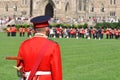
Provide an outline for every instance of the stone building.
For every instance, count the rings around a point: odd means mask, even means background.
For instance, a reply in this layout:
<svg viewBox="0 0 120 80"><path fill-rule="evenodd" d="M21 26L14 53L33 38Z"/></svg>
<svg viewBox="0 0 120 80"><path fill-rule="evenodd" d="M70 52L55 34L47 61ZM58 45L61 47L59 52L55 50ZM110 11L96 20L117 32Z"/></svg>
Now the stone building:
<svg viewBox="0 0 120 80"><path fill-rule="evenodd" d="M103 19L111 18L118 19L120 16L120 0L0 0L0 17L6 16L10 16L10 15L19 17L22 16L28 17L42 15L48 15L52 17L56 17L57 18L62 17L66 18L64 17L80 18L85 19L96 18Z"/></svg>

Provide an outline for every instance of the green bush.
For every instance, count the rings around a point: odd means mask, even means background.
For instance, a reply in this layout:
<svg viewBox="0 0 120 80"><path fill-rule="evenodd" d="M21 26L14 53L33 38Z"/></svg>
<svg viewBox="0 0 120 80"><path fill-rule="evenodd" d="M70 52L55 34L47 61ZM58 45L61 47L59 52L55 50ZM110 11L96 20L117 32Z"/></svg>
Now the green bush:
<svg viewBox="0 0 120 80"><path fill-rule="evenodd" d="M97 28L99 27L110 28L120 28L120 23L115 23L117 22L111 23L105 22L103 23L98 23L93 27Z"/></svg>
<svg viewBox="0 0 120 80"><path fill-rule="evenodd" d="M83 26L83 28L87 28L88 26L88 24L86 22Z"/></svg>
<svg viewBox="0 0 120 80"><path fill-rule="evenodd" d="M27 25L29 24L21 24L23 25L17 24L19 25L16 25L17 30L18 29L22 26L25 28L29 27L29 26L33 27L33 25L31 24Z"/></svg>
<svg viewBox="0 0 120 80"><path fill-rule="evenodd" d="M82 24L78 24L78 28L83 28L83 25Z"/></svg>
<svg viewBox="0 0 120 80"><path fill-rule="evenodd" d="M89 25L86 23L84 25L80 24L72 24L64 23L58 24L54 23L49 25L51 27L60 27L60 26L64 28L67 27L79 28L83 28L81 27L85 28Z"/></svg>

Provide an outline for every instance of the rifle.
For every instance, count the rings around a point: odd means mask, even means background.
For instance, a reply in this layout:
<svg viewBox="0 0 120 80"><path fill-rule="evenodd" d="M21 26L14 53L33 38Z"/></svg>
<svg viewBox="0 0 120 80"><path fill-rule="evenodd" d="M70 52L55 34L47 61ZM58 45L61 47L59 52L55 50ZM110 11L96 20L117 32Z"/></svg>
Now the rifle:
<svg viewBox="0 0 120 80"><path fill-rule="evenodd" d="M25 80L25 75L23 69L22 71L22 66L17 66L19 67L16 66L12 66L17 69L17 73L18 77L23 78L23 80ZM6 60L18 60L22 61L24 60L20 57L14 56L8 56L7 55ZM21 80L22 80L22 79L21 78Z"/></svg>

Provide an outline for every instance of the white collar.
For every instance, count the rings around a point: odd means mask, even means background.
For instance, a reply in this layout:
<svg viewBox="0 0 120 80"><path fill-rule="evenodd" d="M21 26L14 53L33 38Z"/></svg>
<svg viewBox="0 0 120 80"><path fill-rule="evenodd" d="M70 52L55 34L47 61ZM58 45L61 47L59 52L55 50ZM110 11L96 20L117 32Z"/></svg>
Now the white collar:
<svg viewBox="0 0 120 80"><path fill-rule="evenodd" d="M35 33L34 37L41 37L48 38L45 34L41 33Z"/></svg>

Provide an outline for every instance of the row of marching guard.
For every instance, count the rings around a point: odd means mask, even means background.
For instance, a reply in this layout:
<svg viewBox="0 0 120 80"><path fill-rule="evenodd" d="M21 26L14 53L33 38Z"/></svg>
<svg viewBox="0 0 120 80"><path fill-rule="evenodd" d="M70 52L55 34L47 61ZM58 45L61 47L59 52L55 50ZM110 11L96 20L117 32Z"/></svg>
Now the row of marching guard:
<svg viewBox="0 0 120 80"><path fill-rule="evenodd" d="M75 39L81 38L92 39L90 38L95 39L99 39L99 40L104 38L109 39L116 39L120 38L120 29L116 28L105 28L107 29L101 28L94 28L90 27L86 28L71 28L73 27L69 28L55 27L51 27L49 30L47 35L49 36L47 37L58 38L77 38ZM27 33L27 37L31 37L34 36L35 30L31 27L29 26L26 28L22 26L21 25L19 29L17 29L15 25L8 25L6 30L7 34L7 36L14 36L12 37L16 36L17 32L18 32L20 37L22 37L26 36Z"/></svg>

